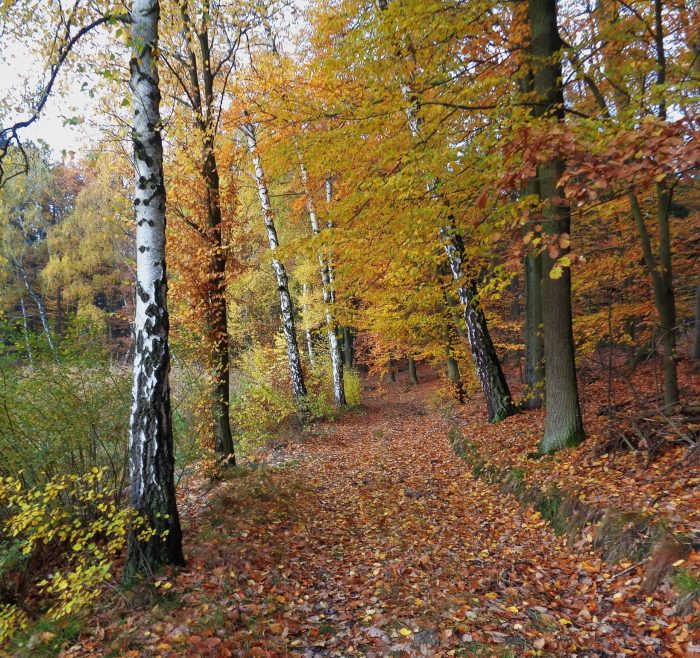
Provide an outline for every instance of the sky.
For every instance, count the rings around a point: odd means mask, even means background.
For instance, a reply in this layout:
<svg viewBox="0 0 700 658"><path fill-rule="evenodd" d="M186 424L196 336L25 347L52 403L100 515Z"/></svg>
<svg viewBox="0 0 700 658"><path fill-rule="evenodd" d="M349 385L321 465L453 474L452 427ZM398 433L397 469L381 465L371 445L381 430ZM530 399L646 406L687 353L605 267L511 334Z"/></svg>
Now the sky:
<svg viewBox="0 0 700 658"><path fill-rule="evenodd" d="M90 143L99 139L99 132L88 120L79 125L66 124L66 119L77 116L88 119L95 113L96 101L90 98L87 90L82 90L83 83L90 80L90 76L77 74L74 69L64 68L59 74L56 86L38 120L20 133L22 141L43 140L49 145L54 156L58 161L64 157L62 152L81 154L87 152ZM0 56L0 97L4 102L0 107L0 127L4 128L12 123L26 119L31 115L26 100L34 95L28 91L40 89L43 76L42 62L22 44L9 39L3 39L3 47Z"/></svg>

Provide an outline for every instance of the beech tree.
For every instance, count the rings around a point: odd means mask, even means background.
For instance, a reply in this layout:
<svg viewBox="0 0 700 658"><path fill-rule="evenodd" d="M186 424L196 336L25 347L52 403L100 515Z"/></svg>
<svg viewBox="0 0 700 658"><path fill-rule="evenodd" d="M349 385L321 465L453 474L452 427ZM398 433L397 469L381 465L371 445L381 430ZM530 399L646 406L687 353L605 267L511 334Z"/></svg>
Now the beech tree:
<svg viewBox="0 0 700 658"><path fill-rule="evenodd" d="M166 223L158 66L158 32L160 9L158 0L134 0L131 12L131 43L130 84L133 108L133 134L135 178L134 207L136 226L136 310L134 328L135 347L133 397L130 426L130 486L132 506L141 517L145 518L153 532L145 537L138 527L132 528L127 561L129 569L149 574L160 564L183 564L182 536L175 496L174 465L169 378L170 363L165 236Z"/></svg>
<svg viewBox="0 0 700 658"><path fill-rule="evenodd" d="M550 453L566 447L575 446L583 440L584 432L577 387L571 303L571 273L568 267L554 269L555 260L548 250L542 253L541 292L546 378L546 427L540 446L540 452ZM531 34L531 51L536 101L533 113L535 117L545 121L564 121L564 96L562 86L562 70L559 57L562 45L558 30L556 0L529 0L528 5ZM557 240L562 254L567 254L570 232L570 211L558 182L563 172L563 162L556 158L537 167L538 192L542 203L542 233L547 237Z"/></svg>

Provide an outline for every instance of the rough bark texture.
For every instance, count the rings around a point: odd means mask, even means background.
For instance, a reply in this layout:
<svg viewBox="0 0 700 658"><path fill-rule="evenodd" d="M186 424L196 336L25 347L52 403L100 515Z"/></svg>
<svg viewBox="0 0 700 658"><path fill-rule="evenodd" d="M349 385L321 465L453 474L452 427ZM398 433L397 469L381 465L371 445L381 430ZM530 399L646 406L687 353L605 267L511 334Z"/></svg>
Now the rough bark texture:
<svg viewBox="0 0 700 658"><path fill-rule="evenodd" d="M564 267L558 279L550 276L554 262L546 250L542 256L542 296L547 410L545 434L540 444L540 452L548 453L579 444L585 438L577 388L572 322L570 268ZM562 71L558 56L562 43L558 32L556 0L529 0L528 5L531 30L531 48L536 96L535 117L553 117L559 121L563 120L563 91L561 85ZM570 233L570 211L557 184L563 169L562 161L555 160L538 167L539 196L544 202L542 229L545 237Z"/></svg>
<svg viewBox="0 0 700 658"><path fill-rule="evenodd" d="M408 359L408 367L410 383L413 385L418 385L419 381L417 373L416 361L413 357L409 356Z"/></svg>
<svg viewBox="0 0 700 658"><path fill-rule="evenodd" d="M525 257L525 323L524 327L525 349L525 363L523 399L522 406L526 409L534 409L542 407L544 402L545 380L542 304L541 289L542 265L541 255L530 253Z"/></svg>
<svg viewBox="0 0 700 658"><path fill-rule="evenodd" d="M163 176L159 107L160 97L156 55L158 38L159 4L157 0L133 0L131 25L133 50L130 68L130 82L134 114L133 133L135 173L135 200L137 262L134 375L129 447L131 502L136 511L146 519L156 534L145 541L139 538L140 530L132 527L126 564L129 570L150 574L162 563L180 564L184 562L181 531L175 496L169 379L168 314L166 302L167 288L165 253L165 191Z"/></svg>
<svg viewBox="0 0 700 658"><path fill-rule="evenodd" d="M292 392L295 399L305 398L307 393L304 380L297 340L292 299L290 294L287 274L284 265L275 256L279 243L274 221L274 217L261 159L258 151L255 126L250 123L244 125L242 129L247 139L249 150L252 158L263 218L267 231L269 246L273 255L272 264L276 276L280 298L280 310L284 336L288 355Z"/></svg>
<svg viewBox="0 0 700 658"><path fill-rule="evenodd" d="M322 287L322 291L326 320L327 338L328 336L332 373L334 406L338 408L346 405L346 400L344 388L343 361L337 336L337 327L333 313L333 287L331 279L331 268L327 259L319 252L319 263ZM308 173L302 160L300 167L302 180L306 196L307 206L312 232L315 237L320 231L313 196L310 188ZM332 191L327 190L327 202L332 201Z"/></svg>

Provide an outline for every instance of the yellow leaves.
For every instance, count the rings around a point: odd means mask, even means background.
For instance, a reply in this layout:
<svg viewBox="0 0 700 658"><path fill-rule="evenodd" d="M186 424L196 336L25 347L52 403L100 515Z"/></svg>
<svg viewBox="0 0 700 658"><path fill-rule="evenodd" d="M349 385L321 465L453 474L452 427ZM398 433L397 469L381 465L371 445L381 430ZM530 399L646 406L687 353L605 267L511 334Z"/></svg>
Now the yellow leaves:
<svg viewBox="0 0 700 658"><path fill-rule="evenodd" d="M505 608L506 610L515 614L516 614L520 611L519 610L516 606L513 605L506 608Z"/></svg>
<svg viewBox="0 0 700 658"><path fill-rule="evenodd" d="M137 517L128 509L118 509L114 490L104 487L104 470L95 468L83 476L59 476L40 486L25 490L19 481L11 478L0 479L0 504L6 511L2 531L5 535L17 538L18 548L23 555L31 555L41 547L67 543L71 550L64 554L65 560L61 568L36 582L40 592L52 602L47 616L57 619L81 610L97 596L100 584L110 578L111 557L123 550L131 521L146 536L153 536L153 532L141 517ZM15 633L22 624L17 611L6 606L0 610L0 643L4 633ZM164 589L171 587L171 583L163 582L160 586Z"/></svg>
<svg viewBox="0 0 700 658"><path fill-rule="evenodd" d="M571 625L572 625L572 622L568 619L563 617L558 620L560 624L564 626Z"/></svg>
<svg viewBox="0 0 700 658"><path fill-rule="evenodd" d="M498 598L498 594L495 592L489 592L484 596L487 598L493 600Z"/></svg>
<svg viewBox="0 0 700 658"><path fill-rule="evenodd" d="M404 627L400 629L399 628L399 632L402 636L407 637L411 635L412 635L412 631L409 629Z"/></svg>

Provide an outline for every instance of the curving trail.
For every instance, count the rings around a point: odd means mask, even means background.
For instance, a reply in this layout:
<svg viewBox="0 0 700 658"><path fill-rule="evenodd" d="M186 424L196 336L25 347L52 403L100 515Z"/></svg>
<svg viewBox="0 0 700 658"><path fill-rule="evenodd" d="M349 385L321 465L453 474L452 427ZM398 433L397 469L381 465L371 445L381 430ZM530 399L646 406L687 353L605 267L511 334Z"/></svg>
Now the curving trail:
<svg viewBox="0 0 700 658"><path fill-rule="evenodd" d="M64 655L175 656L473 656L556 656L681 655L664 634L670 623L668 602L635 595L635 583L613 577L621 568L604 566L593 553L573 552L536 514L471 475L468 468L452 454L447 442L447 423L425 400L435 397L436 381L410 390L402 380L392 387L369 392L363 413L347 413L339 422L318 427L311 437L272 453L268 465L250 470L211 489L189 489L183 502L189 567L169 579L173 588L146 601L124 603L121 612L110 609L95 619L93 631Z"/></svg>

